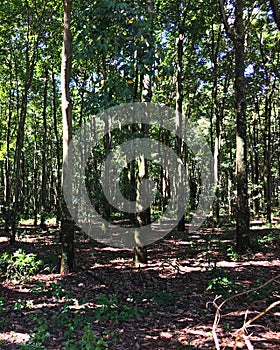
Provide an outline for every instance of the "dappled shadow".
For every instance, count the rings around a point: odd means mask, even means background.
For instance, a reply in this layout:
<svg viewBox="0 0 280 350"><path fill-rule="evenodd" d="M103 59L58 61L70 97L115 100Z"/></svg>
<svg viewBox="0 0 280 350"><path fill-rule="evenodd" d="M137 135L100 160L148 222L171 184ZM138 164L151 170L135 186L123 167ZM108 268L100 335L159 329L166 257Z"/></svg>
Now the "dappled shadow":
<svg viewBox="0 0 280 350"><path fill-rule="evenodd" d="M61 349L64 335L63 325L57 326L55 320L60 318L66 308L70 305L71 317L86 307L86 314L91 323L91 328L98 337L103 337L109 343L109 349L214 349L212 326L216 310L212 303L217 293L222 295L221 302L229 296L258 285L272 277L280 273L279 255L257 252L253 252L241 258L234 255L232 240L234 232L206 230L190 235L186 233L176 233L148 247L149 261L148 265L132 266L133 250L107 247L83 236L76 236L77 271L65 277L50 272L36 275L22 287L3 281L0 291L0 295L4 298L7 308L1 315L5 321L1 326L0 340L5 341L0 349L19 349L15 342L20 342L38 325L36 319L31 320L29 315L35 315L48 324L51 337L48 341L47 350ZM233 331L242 326L248 308L247 319L261 311L279 296L276 283L261 291L249 294L228 302L223 308L222 319L218 332L219 338L229 349L233 347ZM278 308L268 313L258 322L263 328L254 327L250 329L258 348L265 346L272 349L277 343L280 333ZM44 260L48 254L56 263L59 259L60 249L56 234L44 233L39 237L32 234L26 242L19 242L17 246L36 254ZM128 313L136 307L138 315L130 314L127 319L113 320L101 320L95 317L99 295L104 295L108 300L115 297L117 315L121 314L125 305ZM0 245L1 252L8 248L8 243L3 241ZM280 247L274 244L273 238L270 242L275 252ZM16 309L17 300L21 300L22 308Z"/></svg>

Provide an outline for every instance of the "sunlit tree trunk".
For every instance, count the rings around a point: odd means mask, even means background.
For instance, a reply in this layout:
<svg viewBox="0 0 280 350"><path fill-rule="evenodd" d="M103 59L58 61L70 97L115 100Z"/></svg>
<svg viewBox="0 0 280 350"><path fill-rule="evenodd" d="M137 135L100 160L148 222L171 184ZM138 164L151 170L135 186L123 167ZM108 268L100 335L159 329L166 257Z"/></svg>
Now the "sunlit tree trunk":
<svg viewBox="0 0 280 350"><path fill-rule="evenodd" d="M72 106L70 94L71 60L72 45L71 22L70 24L71 16L71 12L72 0L63 0L64 16L64 32L62 53L61 76L62 106L63 130L63 158L64 166L63 164L62 182L64 186L64 195L68 196L68 203L72 204L72 156L69 151L70 151L69 147L72 136ZM61 235L61 244L62 248L60 270L61 275L64 275L74 270L74 223L64 200L62 200L62 212Z"/></svg>
<svg viewBox="0 0 280 350"><path fill-rule="evenodd" d="M47 104L48 82L48 69L46 68L45 72L44 85L43 108L43 114L42 112L43 120L43 131L42 154L42 176L41 181L42 185L41 192L41 218L40 225L42 229L45 229L45 222L46 218L45 216L45 212L47 208Z"/></svg>
<svg viewBox="0 0 280 350"><path fill-rule="evenodd" d="M52 99L53 97L53 123L55 140L55 144L56 166L56 178L55 191L56 197L55 195L56 218L57 222L61 221L61 194L62 196L61 189L61 140L59 134L58 128L57 111L57 85L54 72L52 72L52 86L53 94Z"/></svg>
<svg viewBox="0 0 280 350"><path fill-rule="evenodd" d="M34 226L37 226L37 219L39 207L38 185L39 176L38 172L39 166L37 157L38 151L38 140L37 115L35 115L34 118L34 142L33 163L33 183L34 181L33 192L34 200L33 204L33 208Z"/></svg>
<svg viewBox="0 0 280 350"><path fill-rule="evenodd" d="M178 130L182 129L182 124L183 102L183 87L182 83L183 65L183 51L184 35L184 31L181 26L179 29L179 35L177 39L177 69L176 98L176 127ZM178 135L176 138L176 149L178 157L182 158L182 140ZM178 231L185 231L185 219L184 215L180 218L178 217L179 221L177 227ZM180 198L181 196L181 190L175 195L178 196L178 205L180 206L184 205L184 198ZM181 213L181 208L178 208L178 213ZM180 168L178 164L178 173ZM179 176L183 176L180 173Z"/></svg>

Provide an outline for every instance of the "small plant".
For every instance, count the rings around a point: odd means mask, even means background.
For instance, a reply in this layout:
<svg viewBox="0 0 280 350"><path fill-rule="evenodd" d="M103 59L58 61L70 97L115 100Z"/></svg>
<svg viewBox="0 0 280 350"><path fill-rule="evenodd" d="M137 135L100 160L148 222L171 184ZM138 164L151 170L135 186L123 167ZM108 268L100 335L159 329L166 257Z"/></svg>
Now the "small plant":
<svg viewBox="0 0 280 350"><path fill-rule="evenodd" d="M263 287L259 289L249 293L248 292L247 299L249 302L253 302L257 300L266 299L270 296L273 297L274 295L277 296L278 294L278 288L271 284L268 284ZM266 281L262 279L257 279L254 283L250 288L250 289L259 287Z"/></svg>
<svg viewBox="0 0 280 350"><path fill-rule="evenodd" d="M272 231L273 232L270 232L266 235L258 239L258 243L263 246L269 246L273 244L277 241L277 233L276 233Z"/></svg>
<svg viewBox="0 0 280 350"><path fill-rule="evenodd" d="M71 295L67 291L66 292L62 283L58 281L59 282L51 282L47 288L46 283L40 282L35 286L30 289L31 292L37 295L44 294L48 296L52 296L56 298L57 299L67 298L71 298Z"/></svg>
<svg viewBox="0 0 280 350"><path fill-rule="evenodd" d="M107 350L108 348L108 344L104 341L103 337L99 338L98 339L96 335L95 334L91 329L91 327L90 323L85 326L83 330L83 334L82 338L78 341L77 339L73 338L67 339L63 344L63 349L71 350L75 350L79 349L84 350Z"/></svg>
<svg viewBox="0 0 280 350"><path fill-rule="evenodd" d="M49 284L48 293L50 294L56 298L58 299L65 298L69 298L72 296L67 292L64 289L64 288L63 284L60 282L52 282Z"/></svg>
<svg viewBox="0 0 280 350"><path fill-rule="evenodd" d="M173 305L175 301L175 297L171 294L163 291L153 291L143 295L139 296L135 296L131 298L131 300L135 300L137 302L142 302L143 300L147 300L155 302L159 307L171 305Z"/></svg>
<svg viewBox="0 0 280 350"><path fill-rule="evenodd" d="M230 260L234 261L238 259L239 255L238 254L233 246L230 246L227 250L227 256L228 256Z"/></svg>
<svg viewBox="0 0 280 350"><path fill-rule="evenodd" d="M121 321L126 321L131 318L140 316L138 312L137 307L130 307L127 305L119 305L116 295L113 294L109 296L109 300L104 294L100 294L97 299L97 304L98 306L95 311L95 318L99 320L106 321L111 320L117 323Z"/></svg>
<svg viewBox="0 0 280 350"><path fill-rule="evenodd" d="M86 325L84 329L84 333L82 338L80 342L81 347L80 348L82 349L89 350L96 349L94 350L99 350L108 349L108 345L101 336L101 338L97 339L97 337L91 329L91 325L89 324L87 325Z"/></svg>
<svg viewBox="0 0 280 350"><path fill-rule="evenodd" d="M214 290L215 292L223 294L232 292L233 291L235 286L233 282L226 277L217 277L210 280L206 289L207 290Z"/></svg>
<svg viewBox="0 0 280 350"><path fill-rule="evenodd" d="M236 283L228 278L223 270L216 270L212 275L213 277L208 283L206 290L211 290L215 292L224 296L237 291L238 287Z"/></svg>
<svg viewBox="0 0 280 350"><path fill-rule="evenodd" d="M14 310L21 311L21 310L24 306L24 302L20 299L19 298L16 302L15 300L14 306Z"/></svg>
<svg viewBox="0 0 280 350"><path fill-rule="evenodd" d="M43 263L41 260L36 260L36 254L27 254L21 249L19 249L10 255L7 253L2 254L0 261L2 271L4 270L7 278L17 280L22 282L26 282L29 278L32 275L36 272Z"/></svg>
<svg viewBox="0 0 280 350"><path fill-rule="evenodd" d="M30 338L28 342L20 345L20 349L23 350L43 350L47 349L45 345L43 344L50 338L50 334L48 329L48 325L45 322L44 318L42 317L38 318L33 316L32 318L37 320L38 324L38 326L34 328L33 332L30 336Z"/></svg>
<svg viewBox="0 0 280 350"><path fill-rule="evenodd" d="M5 303L5 299L2 297L0 297L0 315L1 315L6 312Z"/></svg>
<svg viewBox="0 0 280 350"><path fill-rule="evenodd" d="M30 292L34 293L35 295L39 295L45 293L46 289L46 284L44 282L40 282L34 286L30 289Z"/></svg>

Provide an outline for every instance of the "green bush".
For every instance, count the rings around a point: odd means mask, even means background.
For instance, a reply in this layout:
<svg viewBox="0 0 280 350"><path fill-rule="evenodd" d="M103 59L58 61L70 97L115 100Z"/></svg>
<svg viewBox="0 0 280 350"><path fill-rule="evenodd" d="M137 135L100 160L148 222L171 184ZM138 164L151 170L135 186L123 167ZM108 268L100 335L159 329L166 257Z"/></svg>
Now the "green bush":
<svg viewBox="0 0 280 350"><path fill-rule="evenodd" d="M0 257L0 271L5 274L6 278L12 280L17 280L23 282L28 281L29 277L35 274L35 273L43 264L42 260L37 260L36 254L26 254L22 249L18 249L18 250L11 254L5 253Z"/></svg>
<svg viewBox="0 0 280 350"><path fill-rule="evenodd" d="M208 283L208 285L206 289L207 291L210 290L223 296L227 296L233 293L238 292L239 287L237 283L237 281L234 281L228 278L226 274L223 270L214 270L216 271L212 273L212 277Z"/></svg>

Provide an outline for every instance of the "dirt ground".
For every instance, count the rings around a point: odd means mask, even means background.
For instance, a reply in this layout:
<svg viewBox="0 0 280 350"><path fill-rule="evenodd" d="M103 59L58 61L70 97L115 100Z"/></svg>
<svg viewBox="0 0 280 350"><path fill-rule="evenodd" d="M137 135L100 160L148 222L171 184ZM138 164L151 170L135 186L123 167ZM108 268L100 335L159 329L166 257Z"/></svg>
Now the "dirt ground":
<svg viewBox="0 0 280 350"><path fill-rule="evenodd" d="M241 258L236 255L233 248L234 234L233 230L207 229L191 234L177 232L148 248L149 264L135 267L132 263L133 252L130 250L106 247L78 233L76 248L76 272L62 278L58 273L58 266L60 250L57 230L51 227L47 233L28 228L22 228L22 233L18 239L17 247L22 247L27 253L36 253L44 262L44 268L23 285L16 282L3 279L0 288L0 297L4 302L0 324L0 349L20 349L20 344L29 340L31 334L38 325L47 325L49 336L44 343L45 349L76 349L74 340L72 347L65 345L66 330L78 341L81 337L82 321L75 322L75 313L85 309L85 324L91 322L90 328L97 337L102 337L110 349L121 350L139 349L143 350L176 349L216 349L219 343L220 349L265 349L280 349L280 265L279 230L260 228L252 231L252 236L259 244ZM100 295L112 301L106 313L96 317L100 303ZM61 321L66 305L70 305L68 316L73 318L73 330L64 326L69 320ZM277 303L274 307L246 326L243 332L238 332L246 322L265 311L272 303ZM2 237L0 243L0 254L11 249L6 237ZM214 324L218 305L229 298L221 308L219 322ZM275 279L258 289L264 283L274 278ZM61 287L55 291L54 283ZM44 349L38 346L29 349Z"/></svg>

